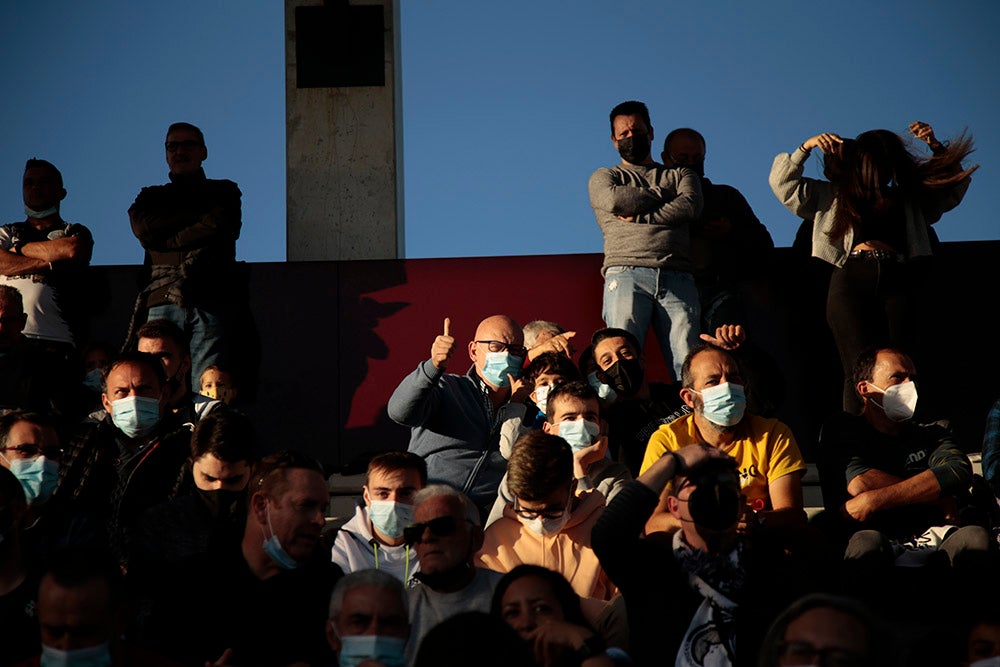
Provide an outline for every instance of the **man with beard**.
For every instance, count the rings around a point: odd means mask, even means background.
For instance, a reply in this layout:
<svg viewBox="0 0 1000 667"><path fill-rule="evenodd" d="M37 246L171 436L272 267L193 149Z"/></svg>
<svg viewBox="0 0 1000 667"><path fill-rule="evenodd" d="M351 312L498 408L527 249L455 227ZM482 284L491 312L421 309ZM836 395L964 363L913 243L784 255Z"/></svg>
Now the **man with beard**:
<svg viewBox="0 0 1000 667"><path fill-rule="evenodd" d="M637 101L627 101L616 106L610 113L611 140L623 161L617 166L595 170L588 182L590 202L604 239L604 260L601 272L605 280L602 317L607 326L626 329L638 339L640 350L652 322L665 361L676 378L687 352L698 340L700 315L699 298L693 275L690 248L690 224L702 212L702 195L699 176L687 168L668 168L653 161L650 153L653 130L646 105Z"/></svg>
<svg viewBox="0 0 1000 667"><path fill-rule="evenodd" d="M706 443L721 450L736 460L747 512L745 529L766 522L771 526L805 525L801 479L806 467L791 429L776 419L747 414L743 380L736 361L729 353L712 345L706 344L694 348L683 364L681 398L693 412L659 428L649 440L640 474L646 471L661 457L691 444ZM648 532L677 530L681 522L669 512L664 497L647 527Z"/></svg>

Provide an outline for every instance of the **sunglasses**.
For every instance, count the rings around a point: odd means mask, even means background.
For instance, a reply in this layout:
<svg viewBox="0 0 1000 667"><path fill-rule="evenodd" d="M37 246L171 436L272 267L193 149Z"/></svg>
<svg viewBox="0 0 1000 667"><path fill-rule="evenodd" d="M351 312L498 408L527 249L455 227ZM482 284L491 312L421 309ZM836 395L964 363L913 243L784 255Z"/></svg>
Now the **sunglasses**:
<svg viewBox="0 0 1000 667"><path fill-rule="evenodd" d="M403 532L405 543L409 545L414 545L422 542L425 531L429 530L432 536L439 538L447 537L453 534L458 528L458 520L454 517L449 515L445 515L426 522L414 524L405 528Z"/></svg>

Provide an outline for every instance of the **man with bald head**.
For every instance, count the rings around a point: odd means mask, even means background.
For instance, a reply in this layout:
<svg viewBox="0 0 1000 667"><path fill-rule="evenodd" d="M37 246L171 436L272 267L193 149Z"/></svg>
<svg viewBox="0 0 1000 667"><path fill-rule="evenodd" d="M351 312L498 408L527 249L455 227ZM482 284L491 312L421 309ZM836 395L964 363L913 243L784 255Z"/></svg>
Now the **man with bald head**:
<svg viewBox="0 0 1000 667"><path fill-rule="evenodd" d="M507 420L522 420L525 411L524 400L531 388L517 381L526 355L521 327L509 316L495 315L480 321L473 338L468 343L468 354L472 365L464 375L445 373L458 346L447 317L444 321L443 333L435 338L431 348L431 355L400 383L387 404L389 416L397 423L412 428L408 450L424 457L427 463L429 482L446 482L466 493L485 517L496 496L499 483L506 469L506 462L499 450L500 428Z"/></svg>

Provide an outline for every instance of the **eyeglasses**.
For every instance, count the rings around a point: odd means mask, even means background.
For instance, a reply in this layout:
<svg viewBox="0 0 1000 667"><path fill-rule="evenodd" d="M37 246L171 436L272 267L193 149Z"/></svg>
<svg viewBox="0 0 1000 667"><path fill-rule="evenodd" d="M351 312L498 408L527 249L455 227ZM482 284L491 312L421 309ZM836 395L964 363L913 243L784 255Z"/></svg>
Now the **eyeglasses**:
<svg viewBox="0 0 1000 667"><path fill-rule="evenodd" d="M506 350L510 352L512 355L523 358L527 352L527 348L522 345L510 344L502 341L492 340L475 340L476 344L481 344L488 345L489 352L502 352Z"/></svg>
<svg viewBox="0 0 1000 667"><path fill-rule="evenodd" d="M519 500L515 498L514 505L512 511L519 517L530 521L540 517L547 520L554 520L562 518L568 510L568 505L561 508L543 508L536 510L527 510L519 507Z"/></svg>
<svg viewBox="0 0 1000 667"><path fill-rule="evenodd" d="M432 536L439 538L447 537L455 533L458 527L458 520L453 516L445 515L426 522L414 524L405 528L403 532L404 539L406 544L411 545L420 544L423 540L424 531L429 530Z"/></svg>
<svg viewBox="0 0 1000 667"><path fill-rule="evenodd" d="M195 140L186 140L184 141L169 141L165 142L165 147L168 152L173 152L184 147L186 149L202 147L202 143Z"/></svg>
<svg viewBox="0 0 1000 667"><path fill-rule="evenodd" d="M788 642L777 645L778 655L783 659L782 664L818 664L822 667L862 667L868 663L864 656L855 651L837 648L819 649L806 642ZM814 661L819 658L818 662Z"/></svg>
<svg viewBox="0 0 1000 667"><path fill-rule="evenodd" d="M22 444L0 448L0 451L8 451L17 452L25 458L32 458L41 454L50 459L61 459L64 450L58 447L43 447L33 444Z"/></svg>

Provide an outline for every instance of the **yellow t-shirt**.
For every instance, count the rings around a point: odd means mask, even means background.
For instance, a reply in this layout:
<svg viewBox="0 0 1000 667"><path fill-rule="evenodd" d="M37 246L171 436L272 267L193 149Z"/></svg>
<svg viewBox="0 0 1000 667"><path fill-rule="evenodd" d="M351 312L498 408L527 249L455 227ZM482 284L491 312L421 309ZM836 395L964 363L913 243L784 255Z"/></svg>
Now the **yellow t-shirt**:
<svg viewBox="0 0 1000 667"><path fill-rule="evenodd" d="M738 428L734 442L724 451L737 460L742 490L750 504L759 499L768 500L768 484L780 477L807 469L793 434L786 424L772 418L768 419L751 415L743 421ZM650 438L640 470L640 474L644 473L653 463L669 451L675 451L685 446L703 442L694 421L694 414L689 414L659 428Z"/></svg>

